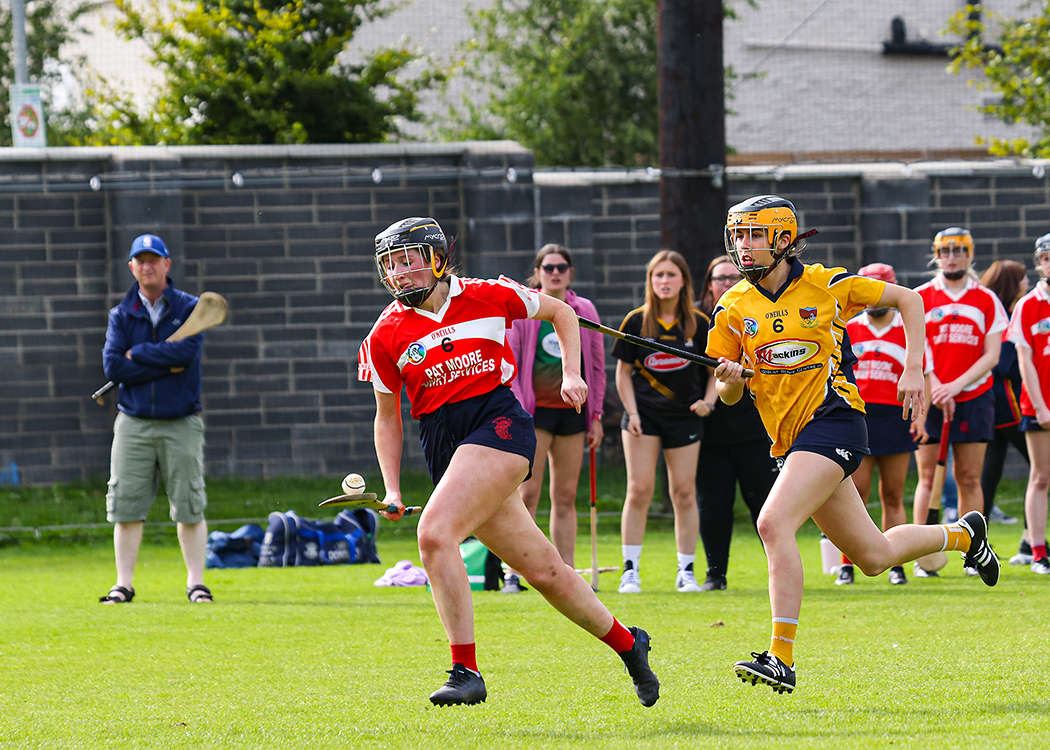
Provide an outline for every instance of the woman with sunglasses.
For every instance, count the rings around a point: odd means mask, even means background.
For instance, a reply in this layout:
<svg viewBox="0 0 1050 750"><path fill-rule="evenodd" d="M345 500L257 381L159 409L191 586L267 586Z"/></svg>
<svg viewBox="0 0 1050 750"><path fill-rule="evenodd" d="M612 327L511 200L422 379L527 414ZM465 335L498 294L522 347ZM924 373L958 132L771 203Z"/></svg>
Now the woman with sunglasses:
<svg viewBox="0 0 1050 750"><path fill-rule="evenodd" d="M663 452L673 510L678 564L674 588L683 594L701 591L694 574L695 551L699 530L699 515L696 500L696 468L704 426L701 418L709 415L715 396L708 369L676 356L652 350L618 339L612 353L617 360L616 386L625 411L620 424L627 471L627 491L621 521L624 564L619 593L641 593L639 565L648 511L653 497L658 457ZM652 339L700 354L706 347L708 318L695 308L691 276L685 258L675 251L661 250L649 261L646 271L645 304L627 315L619 329L625 333Z"/></svg>
<svg viewBox="0 0 1050 750"><path fill-rule="evenodd" d="M742 399L731 406L715 398L709 405L712 410L704 420L704 439L701 443L696 482L700 532L707 561L706 579L701 586L702 591L725 590L728 562L734 522L734 507L738 485L754 526L776 477L776 463L769 451L770 445L763 428L760 416L751 399ZM715 305L722 296L744 278L728 256L723 255L711 260L705 276L702 295L697 306L705 315L712 316Z"/></svg>
<svg viewBox="0 0 1050 750"><path fill-rule="evenodd" d="M565 563L574 568L574 551L577 531L576 494L585 449L597 448L603 439L602 408L606 386L603 338L599 332L581 328L582 373L588 387L584 411L578 412L562 400L560 390L562 379L561 351L552 323L536 319L516 320L506 338L519 368L518 376L511 384L512 391L525 409L533 415L537 442L536 455L538 459L531 477L519 486L519 493L531 515L535 518L544 478L544 463L550 463L550 537ZM559 244L546 244L536 255L528 285L544 294L564 302L579 316L598 321L598 315L593 303L569 289L575 275L571 253ZM507 574L502 592L517 593L522 590L517 573Z"/></svg>
<svg viewBox="0 0 1050 750"><path fill-rule="evenodd" d="M981 473L987 444L994 437L995 419L992 369L998 364L1002 338L1008 324L1007 312L995 294L980 284L971 271L974 254L974 240L969 230L951 226L937 233L932 246L937 272L932 280L916 289L923 300L925 312L927 357L931 357L931 404L926 420L928 442L919 446L916 456L919 477L914 500L913 519L925 519L938 456L938 446L944 421L950 424L949 438L954 459L953 473L958 489L958 513L960 518L970 511L984 512L984 504L981 486ZM933 577L936 572L926 570L916 563L914 573L917 578ZM978 575L975 569L967 568L967 575Z"/></svg>

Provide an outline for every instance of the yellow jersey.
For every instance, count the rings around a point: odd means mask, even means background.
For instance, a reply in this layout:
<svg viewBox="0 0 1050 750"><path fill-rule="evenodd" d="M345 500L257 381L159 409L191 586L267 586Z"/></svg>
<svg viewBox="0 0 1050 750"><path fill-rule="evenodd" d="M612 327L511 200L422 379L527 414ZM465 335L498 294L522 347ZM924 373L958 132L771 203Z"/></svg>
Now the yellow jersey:
<svg viewBox="0 0 1050 750"><path fill-rule="evenodd" d="M838 408L852 408L863 413L865 408L852 372L855 359L846 334L846 322L867 306L877 304L885 289L885 282L852 274L844 269L807 265L791 258L788 280L775 294L743 280L725 293L715 307L708 339L707 355L741 362L756 374L747 384L772 442L771 454L777 458L785 455L803 428L818 414Z"/></svg>

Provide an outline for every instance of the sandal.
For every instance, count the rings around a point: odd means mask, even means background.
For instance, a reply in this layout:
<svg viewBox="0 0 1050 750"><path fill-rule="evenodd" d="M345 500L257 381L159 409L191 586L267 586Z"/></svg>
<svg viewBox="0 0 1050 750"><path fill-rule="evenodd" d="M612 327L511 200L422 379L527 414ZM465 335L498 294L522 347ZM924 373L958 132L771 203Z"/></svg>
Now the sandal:
<svg viewBox="0 0 1050 750"><path fill-rule="evenodd" d="M135 595L134 588L127 588L118 585L114 585L106 596L98 598L100 603L130 603ZM119 593L119 596L114 595Z"/></svg>
<svg viewBox="0 0 1050 750"><path fill-rule="evenodd" d="M210 590L207 586L203 585L196 585L187 589L186 593L188 600L192 603L212 603L214 600Z"/></svg>

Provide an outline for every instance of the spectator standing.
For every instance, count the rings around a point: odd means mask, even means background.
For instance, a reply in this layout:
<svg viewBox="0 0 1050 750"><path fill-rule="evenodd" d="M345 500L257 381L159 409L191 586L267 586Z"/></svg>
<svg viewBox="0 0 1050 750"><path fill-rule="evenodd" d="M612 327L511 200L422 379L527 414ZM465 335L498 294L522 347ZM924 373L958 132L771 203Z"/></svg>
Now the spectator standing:
<svg viewBox="0 0 1050 750"><path fill-rule="evenodd" d="M132 241L128 266L136 281L121 302L110 311L103 357L105 375L119 386L107 499L107 519L113 523L117 582L100 601L107 604L130 603L135 595L133 577L143 533L143 524L156 497L159 481L163 479L187 571L187 598L194 603L211 603L214 597L203 581L208 533L204 513L206 502L203 455L204 427L201 416L201 357L204 333L174 342L166 340L190 315L199 298L176 289L167 275L172 265L169 252L161 237L145 234Z"/></svg>

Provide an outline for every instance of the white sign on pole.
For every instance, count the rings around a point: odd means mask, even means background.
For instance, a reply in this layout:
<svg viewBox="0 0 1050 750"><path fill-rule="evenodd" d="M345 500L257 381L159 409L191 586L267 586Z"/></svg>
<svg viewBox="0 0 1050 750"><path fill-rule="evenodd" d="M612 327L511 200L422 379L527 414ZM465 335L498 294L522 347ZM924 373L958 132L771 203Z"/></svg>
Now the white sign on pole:
<svg viewBox="0 0 1050 750"><path fill-rule="evenodd" d="M14 147L46 147L46 132L45 119L41 96L41 89L39 85L12 85L10 89L11 113L13 140Z"/></svg>

